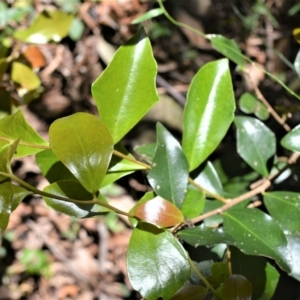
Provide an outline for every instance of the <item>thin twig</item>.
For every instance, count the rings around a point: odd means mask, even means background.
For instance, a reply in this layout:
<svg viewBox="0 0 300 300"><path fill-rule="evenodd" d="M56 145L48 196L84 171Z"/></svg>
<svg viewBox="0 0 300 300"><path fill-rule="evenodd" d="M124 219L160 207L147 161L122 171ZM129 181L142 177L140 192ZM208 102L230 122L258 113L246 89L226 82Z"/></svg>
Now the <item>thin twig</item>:
<svg viewBox="0 0 300 300"><path fill-rule="evenodd" d="M253 88L255 92L257 98L266 106L268 111L279 124L283 126L283 127L287 132L291 130L291 128L286 124L284 119L282 119L268 102L261 92L257 85L256 85L252 79L250 74L248 71L244 71L244 74L248 77L249 81Z"/></svg>

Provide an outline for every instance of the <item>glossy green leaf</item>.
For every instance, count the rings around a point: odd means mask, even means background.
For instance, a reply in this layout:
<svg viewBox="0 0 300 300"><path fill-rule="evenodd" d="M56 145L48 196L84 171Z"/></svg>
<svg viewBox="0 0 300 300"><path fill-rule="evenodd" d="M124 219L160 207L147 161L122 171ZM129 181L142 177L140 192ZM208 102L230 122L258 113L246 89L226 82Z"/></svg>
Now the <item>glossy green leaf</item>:
<svg viewBox="0 0 300 300"><path fill-rule="evenodd" d="M217 287L221 284L228 278L230 274L229 271L229 267L227 262L214 262L211 268L211 276L210 276L206 278L213 287Z"/></svg>
<svg viewBox="0 0 300 300"><path fill-rule="evenodd" d="M297 54L294 62L294 66L295 70L298 75L299 78L300 76L300 49Z"/></svg>
<svg viewBox="0 0 300 300"><path fill-rule="evenodd" d="M55 42L60 42L62 38L67 36L74 17L61 11L56 9L52 11L45 11L40 14L34 21L29 28L19 30L15 32L14 37L24 42L39 44L45 44L52 40Z"/></svg>
<svg viewBox="0 0 300 300"><path fill-rule="evenodd" d="M29 67L21 63L17 62L13 62L12 66L11 77L12 80L17 83L22 87L28 90L29 91L37 89L40 86L41 82L39 78L33 70Z"/></svg>
<svg viewBox="0 0 300 300"><path fill-rule="evenodd" d="M254 118L248 117L242 117L240 116L235 118L235 124L237 128L237 150L240 156L256 171L262 175L266 177L270 174L267 168L267 161L275 154L276 150L276 141L275 134L265 125L260 121Z"/></svg>
<svg viewBox="0 0 300 300"><path fill-rule="evenodd" d="M208 191L209 191L218 195L223 195L224 193L222 184L217 172L216 171L213 165L209 160L203 167L203 168L200 173L194 180L195 182Z"/></svg>
<svg viewBox="0 0 300 300"><path fill-rule="evenodd" d="M7 182L2 182L0 185L0 228L1 230L5 230L8 224L10 215L11 214L13 210L15 210L22 200L28 195L32 194L32 193L19 186L14 185L9 181Z"/></svg>
<svg viewBox="0 0 300 300"><path fill-rule="evenodd" d="M291 256L287 248L287 240L282 230L275 220L274 220L268 215L257 209L249 209L246 208L237 210L234 209L223 212L224 224L224 231L233 237L238 248L244 253L252 255L259 255L269 257L275 259L279 266L285 271L290 272L292 264Z"/></svg>
<svg viewBox="0 0 300 300"><path fill-rule="evenodd" d="M191 219L200 215L202 212L204 208L205 204L205 196L203 192L197 189L190 185L187 189L186 197L185 197L181 210L183 214L186 218Z"/></svg>
<svg viewBox="0 0 300 300"><path fill-rule="evenodd" d="M300 193L286 192L278 191L280 192L274 192L264 193L264 203L267 207L268 211L273 218L278 221L279 224L283 230L290 234L295 234L299 232L300 228Z"/></svg>
<svg viewBox="0 0 300 300"><path fill-rule="evenodd" d="M281 141L281 145L285 148L292 151L296 152L300 152L300 125L298 125L285 135Z"/></svg>
<svg viewBox="0 0 300 300"><path fill-rule="evenodd" d="M204 300L207 294L207 288L197 285L192 285L186 284L169 300Z"/></svg>
<svg viewBox="0 0 300 300"><path fill-rule="evenodd" d="M11 161L17 148L19 141L20 140L17 140L5 145L0 148L0 171L3 172L8 173L12 173L11 168ZM7 179L9 178L3 175L0 175L0 181L2 181Z"/></svg>
<svg viewBox="0 0 300 300"><path fill-rule="evenodd" d="M216 244L222 243L230 245L234 245L234 240L228 233L223 230L223 228L214 228L208 227L203 224L193 228L189 228L181 230L178 234L185 242L195 247L201 246L208 246L208 247L212 246Z"/></svg>
<svg viewBox="0 0 300 300"><path fill-rule="evenodd" d="M269 114L268 110L264 104L260 101L253 95L249 93L243 93L239 100L239 105L242 112L249 114L254 113L259 119L263 120L267 120L269 116Z"/></svg>
<svg viewBox="0 0 300 300"><path fill-rule="evenodd" d="M36 157L36 161L42 173L50 183L53 183L58 181L67 180L71 180L76 181L75 177L64 164L60 161L56 155L51 149L48 149L41 152L37 153Z"/></svg>
<svg viewBox="0 0 300 300"><path fill-rule="evenodd" d="M156 8L148 11L144 14L137 18L132 21L131 24L138 24L148 20L156 17L163 14L164 12L165 11L161 8Z"/></svg>
<svg viewBox="0 0 300 300"><path fill-rule="evenodd" d="M238 275L233 274L228 277L226 281L222 284L221 288L221 292L224 298L224 300L251 300L252 296L252 285L244 276Z"/></svg>
<svg viewBox="0 0 300 300"><path fill-rule="evenodd" d="M300 249L300 239L299 232L298 230L297 234L289 235L287 235L288 244L288 248L291 254L293 263L291 273L290 271L289 275L299 281L300 281L300 255L299 257Z"/></svg>
<svg viewBox="0 0 300 300"><path fill-rule="evenodd" d="M103 187L114 182L119 179L138 170L142 170L146 169L145 167L139 164L133 162L126 159L123 159L116 155L113 155L110 162L107 173L104 178L101 184L101 187ZM120 144L116 144L118 145L115 145L115 150L116 150L127 156L129 159L134 157L125 149L125 147Z"/></svg>
<svg viewBox="0 0 300 300"><path fill-rule="evenodd" d="M92 115L85 113L77 113L73 115L59 119L52 123L49 132L51 148L57 156L63 163L89 192L94 193L98 190L105 175L109 164L113 149L113 142L109 132L105 124L98 118Z"/></svg>
<svg viewBox="0 0 300 300"><path fill-rule="evenodd" d="M235 274L239 274L244 276L252 283L253 291L253 299L261 300L272 299L278 284L280 278L280 274L278 270L270 263L265 259L261 257L250 255L246 255L239 251L239 249L235 247L230 247L231 256L232 272Z"/></svg>
<svg viewBox="0 0 300 300"><path fill-rule="evenodd" d="M188 92L186 105L184 110L183 121L183 149L190 166L190 170L194 170L212 153L221 142L234 118L235 103L229 67L227 58L208 63L200 69L193 79Z"/></svg>
<svg viewBox="0 0 300 300"><path fill-rule="evenodd" d="M153 160L152 168L147 176L150 184L156 193L158 195L171 202L178 207L181 208L187 189L189 174L189 168L188 163L179 143L168 131L164 126L157 122L156 133L157 131L157 145Z"/></svg>
<svg viewBox="0 0 300 300"><path fill-rule="evenodd" d="M214 49L215 49L229 59L235 63L240 67L243 68L245 63L242 52L235 41L231 39L229 39L221 35L217 35L213 34L214 35L206 35L210 40Z"/></svg>
<svg viewBox="0 0 300 300"><path fill-rule="evenodd" d="M157 300L160 296L164 299L169 299L180 289L190 276L191 272L187 253L178 240L176 240L170 232L161 230L154 226L146 223L140 223L133 231L130 241L127 254L127 267L129 279L133 288L139 292L142 296L148 300Z"/></svg>
<svg viewBox="0 0 300 300"><path fill-rule="evenodd" d="M4 145L9 143L9 141L13 140L20 139L18 147L16 152L14 156L19 157L37 153L43 150L48 147L48 143L38 135L35 131L26 121L23 115L21 110L19 110L14 114L6 117L0 120L0 147Z"/></svg>
<svg viewBox="0 0 300 300"><path fill-rule="evenodd" d="M110 210L100 205L96 204L81 204L59 200L52 198L43 196L46 204L55 210L74 217L79 218L83 218L95 216L101 213L109 212ZM72 199L77 200L84 200L88 201L93 199L93 195L86 190L84 188L78 181L66 180L62 181L56 182L44 188L44 192L50 193L55 195ZM99 199L102 201L107 202L100 194Z"/></svg>
<svg viewBox="0 0 300 300"><path fill-rule="evenodd" d="M98 79L92 84L92 93L97 105L99 113L103 121L107 126L112 136L115 144L140 120L158 99L158 97L155 86L155 78L157 71L157 67L152 52L150 42L146 35L142 27L137 34L117 50L112 60L108 66Z"/></svg>
<svg viewBox="0 0 300 300"><path fill-rule="evenodd" d="M184 221L184 217L182 213L176 206L169 202L158 196L148 201L142 202L135 206L132 212L136 217L148 223L150 223L162 228L166 227L170 227L183 222Z"/></svg>

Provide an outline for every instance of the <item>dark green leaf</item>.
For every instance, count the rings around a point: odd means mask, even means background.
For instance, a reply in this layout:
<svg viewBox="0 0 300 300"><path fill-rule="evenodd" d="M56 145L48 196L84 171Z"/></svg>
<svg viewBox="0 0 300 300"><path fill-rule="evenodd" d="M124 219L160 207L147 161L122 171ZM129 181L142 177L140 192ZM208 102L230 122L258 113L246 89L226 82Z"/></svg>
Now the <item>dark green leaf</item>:
<svg viewBox="0 0 300 300"><path fill-rule="evenodd" d="M169 299L180 289L190 276L191 272L187 253L179 242L174 238L172 234L167 231L160 230L152 225L144 223L140 223L133 231L130 241L127 254L127 266L129 278L133 288L139 292L148 300L157 300L160 296L164 299Z"/></svg>
<svg viewBox="0 0 300 300"><path fill-rule="evenodd" d="M246 255L242 253L235 247L230 247L232 268L232 272L235 274L239 274L244 276L252 283L253 289L253 299L262 300L268 299L272 299L274 293L277 287L279 281L280 275L274 266L262 257L254 256L250 255Z"/></svg>
<svg viewBox="0 0 300 300"><path fill-rule="evenodd" d="M106 173L113 150L113 142L109 132L105 124L98 118L92 115L85 113L77 113L73 115L59 119L52 123L49 132L51 148L57 156L72 173L89 192L94 193L100 188L103 179Z"/></svg>
<svg viewBox="0 0 300 300"><path fill-rule="evenodd" d="M37 153L43 150L48 147L48 143L39 136L29 124L25 120L21 110L19 110L14 114L6 117L0 120L0 147L10 142L7 140L13 140L20 139L18 147L16 152L14 156L17 157L25 156Z"/></svg>
<svg viewBox="0 0 300 300"><path fill-rule="evenodd" d="M235 107L235 103L230 73L227 59L223 59L208 63L197 72L190 86L187 97L187 102L184 110L183 123L183 149L190 166L190 170L197 168L217 147L226 133L233 120Z"/></svg>
<svg viewBox="0 0 300 300"><path fill-rule="evenodd" d="M185 229L180 231L178 234L184 241L193 246L196 247L203 245L206 246L212 246L216 244L222 243L230 245L234 245L234 239L227 233L222 229L224 228L213 228L207 227L203 224L202 224L198 226L197 227Z"/></svg>
<svg viewBox="0 0 300 300"><path fill-rule="evenodd" d="M68 35L69 29L72 23L73 16L65 13L56 9L52 11L45 11L40 14L34 21L29 28L19 30L15 32L14 37L24 42L39 44L45 44L52 40L55 42L60 42L62 38L66 37Z"/></svg>
<svg viewBox="0 0 300 300"><path fill-rule="evenodd" d="M277 223L268 215L257 209L248 209L246 208L237 210L234 209L223 212L224 224L224 231L233 237L238 248L244 253L252 255L260 255L273 258L283 270L290 272L292 263L290 254L287 248L287 240L282 230Z"/></svg>
<svg viewBox="0 0 300 300"><path fill-rule="evenodd" d="M151 163L153 160L154 155L155 153L156 147L156 143L151 143L149 144L141 145L137 147L134 149L136 153L140 154L145 160Z"/></svg>
<svg viewBox="0 0 300 300"><path fill-rule="evenodd" d="M221 288L221 292L224 298L224 300L251 300L252 296L252 284L243 276L239 275L235 275L233 274L222 284Z"/></svg>
<svg viewBox="0 0 300 300"><path fill-rule="evenodd" d="M182 213L176 206L169 202L158 196L148 201L142 201L131 210L134 215L135 216L143 221L150 223L162 228L166 227L170 227L183 222L184 218Z"/></svg>
<svg viewBox="0 0 300 300"><path fill-rule="evenodd" d="M53 198L47 197L43 197L47 205L55 210L63 213L77 218L82 218L95 216L101 213L111 211L100 205L96 204L81 204L60 200ZM46 187L44 191L55 195L72 199L77 200L89 201L93 199L93 195L86 190L84 188L78 181L67 180L63 181L56 182ZM102 201L107 202L100 194L99 199Z"/></svg>
<svg viewBox="0 0 300 300"><path fill-rule="evenodd" d="M283 192L279 191L281 192L276 192L264 193L264 202L270 214L274 219L278 221L281 228L291 234L299 233L300 227L300 194L291 192Z"/></svg>
<svg viewBox="0 0 300 300"><path fill-rule="evenodd" d="M0 88L0 97L1 101L0 102L0 119L2 119L7 116L11 114L11 110L12 106L11 103L11 96L10 92L9 92L5 90L1 90ZM1 81L1 77L0 79Z"/></svg>
<svg viewBox="0 0 300 300"><path fill-rule="evenodd" d="M150 10L144 14L137 18L132 21L131 24L136 24L141 23L145 21L156 17L163 14L164 12L165 11L161 8L155 8Z"/></svg>
<svg viewBox="0 0 300 300"><path fill-rule="evenodd" d="M186 218L191 219L200 215L202 212L204 208L205 204L205 196L203 192L197 189L190 185L187 189L186 197L185 197L181 210L183 214Z"/></svg>
<svg viewBox="0 0 300 300"><path fill-rule="evenodd" d="M155 87L155 78L157 71L156 63L153 57L151 46L149 40L142 28L135 36L117 50L112 61L98 79L92 84L92 93L97 105L100 116L107 126L112 136L115 144L145 115L145 114L158 99L158 96Z"/></svg>
<svg viewBox="0 0 300 300"><path fill-rule="evenodd" d="M300 281L300 255L299 257L300 249L300 241L299 230L298 233L293 235L287 235L288 244L288 248L291 254L292 258L293 264L291 272L289 275L299 281Z"/></svg>
<svg viewBox="0 0 300 300"><path fill-rule="evenodd" d="M281 141L281 145L285 148L292 151L299 152L300 152L300 125L298 125L285 135Z"/></svg>
<svg viewBox="0 0 300 300"><path fill-rule="evenodd" d="M4 73L5 73L7 69L9 64L7 58L0 58L0 79L2 82L2 77Z"/></svg>
<svg viewBox="0 0 300 300"><path fill-rule="evenodd" d="M148 179L150 184L156 193L158 195L171 202L178 207L181 208L187 189L189 174L189 167L180 145L176 139L159 123L157 125L157 145L153 161L152 168L148 175Z"/></svg>
<svg viewBox="0 0 300 300"><path fill-rule="evenodd" d="M219 52L242 68L244 67L244 59L240 49L235 41L231 39L229 39L221 35L217 35L213 34L214 35L206 35L210 40L214 49L215 49Z"/></svg>
<svg viewBox="0 0 300 300"><path fill-rule="evenodd" d="M240 97L239 102L240 109L245 113L249 114L254 113L259 119L263 120L267 120L269 116L269 114L268 110L264 104L260 101L253 95L249 93L245 93Z"/></svg>
<svg viewBox="0 0 300 300"><path fill-rule="evenodd" d="M10 215L17 207L24 198L31 193L19 186L14 185L9 181L7 182L2 182L0 185L0 229L4 231L6 228L8 224Z"/></svg>
<svg viewBox="0 0 300 300"><path fill-rule="evenodd" d="M217 172L216 171L213 165L209 160L205 165L201 172L194 180L197 184L198 184L203 188L211 192L219 195L223 195L224 193L222 184Z"/></svg>
<svg viewBox="0 0 300 300"><path fill-rule="evenodd" d="M36 156L36 161L42 173L50 183L53 183L58 181L67 180L71 180L76 181L76 179L66 166L62 163L51 149L48 149L41 152L39 152Z"/></svg>
<svg viewBox="0 0 300 300"><path fill-rule="evenodd" d="M204 300L207 294L207 288L197 285L188 285L188 284L184 286L169 300Z"/></svg>
<svg viewBox="0 0 300 300"><path fill-rule="evenodd" d="M275 154L276 150L276 139L274 133L265 125L260 121L254 118L248 117L235 117L235 124L237 128L237 150L240 156L256 171L262 175L266 177L270 174L267 168L267 161Z"/></svg>
<svg viewBox="0 0 300 300"><path fill-rule="evenodd" d="M229 276L229 270L228 263L226 262L214 262L214 263L211 268L211 271L212 275L206 278L213 287L217 287L225 281Z"/></svg>

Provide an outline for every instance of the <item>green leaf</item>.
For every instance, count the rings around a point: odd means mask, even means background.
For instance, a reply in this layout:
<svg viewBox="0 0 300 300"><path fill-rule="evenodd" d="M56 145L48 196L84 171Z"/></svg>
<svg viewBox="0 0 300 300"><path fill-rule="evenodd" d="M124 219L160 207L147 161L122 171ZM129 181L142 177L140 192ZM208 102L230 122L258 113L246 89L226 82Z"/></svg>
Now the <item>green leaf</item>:
<svg viewBox="0 0 300 300"><path fill-rule="evenodd" d="M6 57L4 58L0 58L0 79L2 82L2 77L4 73L5 73L7 69L9 64L7 59Z"/></svg>
<svg viewBox="0 0 300 300"><path fill-rule="evenodd" d="M207 38L209 38L212 44L213 48L235 63L240 67L243 68L245 63L242 52L235 41L231 39L229 39L221 35L217 35L213 34L214 35L206 35Z"/></svg>
<svg viewBox="0 0 300 300"><path fill-rule="evenodd" d="M296 56L294 63L294 67L296 72L299 78L300 76L300 50L299 50Z"/></svg>
<svg viewBox="0 0 300 300"><path fill-rule="evenodd" d="M20 203L27 195L32 194L32 193L19 186L14 185L9 181L7 182L2 182L0 185L0 229L4 231L6 228L8 224L10 215L11 214L13 210L15 210Z"/></svg>
<svg viewBox="0 0 300 300"><path fill-rule="evenodd" d="M111 211L101 205L95 204L81 204L60 200L53 198L43 196L46 204L55 210L74 217L79 218L83 218L96 216L102 213ZM84 188L78 181L67 180L63 181L56 182L44 188L44 192L50 193L55 195L72 199L77 200L93 200L93 195L86 190ZM100 194L99 199L107 203L107 202Z"/></svg>
<svg viewBox="0 0 300 300"><path fill-rule="evenodd" d="M184 221L184 217L182 213L176 206L169 202L158 196L153 199L146 201L141 202L131 210L134 215L135 216L145 222L150 223L162 228L166 227L170 227L183 222Z"/></svg>
<svg viewBox="0 0 300 300"><path fill-rule="evenodd" d="M197 285L192 285L186 284L169 300L204 300L207 294L207 288Z"/></svg>
<svg viewBox="0 0 300 300"><path fill-rule="evenodd" d="M120 158L119 156L113 155L109 165L107 173L104 178L101 184L101 187L103 187L114 182L119 179L138 170L142 170L146 169L145 167L141 165L128 160ZM115 150L116 150L127 156L129 159L134 157L125 149L125 147L120 144L116 144L118 145L115 145Z"/></svg>
<svg viewBox="0 0 300 300"><path fill-rule="evenodd" d="M260 121L254 118L248 117L235 117L235 124L237 128L237 151L242 158L256 171L262 175L266 177L270 174L267 168L267 161L275 154L276 150L276 139L274 133L265 125Z"/></svg>
<svg viewBox="0 0 300 300"><path fill-rule="evenodd" d="M252 283L253 291L253 299L261 300L272 299L278 284L280 278L280 274L272 264L262 257L254 256L250 255L246 255L242 253L235 247L230 247L232 268L232 272L235 274L239 274L244 276Z"/></svg>
<svg viewBox="0 0 300 300"><path fill-rule="evenodd" d="M228 278L230 274L229 273L228 263L226 262L214 262L213 266L212 264L211 271L212 275L206 278L213 287L217 287L221 284Z"/></svg>
<svg viewBox="0 0 300 300"><path fill-rule="evenodd" d="M49 132L51 148L57 156L63 163L89 192L94 193L100 188L103 179L106 173L113 150L113 142L109 132L105 124L98 118L92 115L85 113L76 113L76 114L56 120L51 124Z"/></svg>
<svg viewBox="0 0 300 300"><path fill-rule="evenodd" d="M21 63L15 61L12 65L11 79L15 82L21 85L21 86L29 91L37 89L40 86L41 82L39 78L33 70L27 66Z"/></svg>
<svg viewBox="0 0 300 300"><path fill-rule="evenodd" d="M56 155L51 149L48 149L38 153L36 156L36 161L42 173L50 183L53 183L58 181L67 180L71 180L76 181L75 177L64 164L60 161Z"/></svg>
<svg viewBox="0 0 300 300"><path fill-rule="evenodd" d="M2 119L7 116L11 114L11 107L12 109L11 100L11 93L5 90L1 90L0 88L0 100L1 98L0 105L0 119ZM0 79L1 81L1 77Z"/></svg>
<svg viewBox="0 0 300 300"><path fill-rule="evenodd" d="M13 140L20 139L18 147L16 152L14 156L17 157L25 156L37 153L43 150L48 147L48 143L38 135L34 129L28 124L24 118L22 111L19 110L14 114L6 117L0 120L0 148L4 145L9 143L9 140Z"/></svg>
<svg viewBox="0 0 300 300"><path fill-rule="evenodd" d="M190 276L191 272L187 253L179 242L173 236L170 232L161 230L147 223L140 223L133 231L130 241L127 254L127 266L129 279L134 289L138 291L142 296L148 300L157 300L160 296L164 299L169 299L180 289Z"/></svg>
<svg viewBox="0 0 300 300"><path fill-rule="evenodd" d="M205 219L204 222L204 224L208 227L212 227L216 228L217 227L221 224L223 223L223 219L222 215L218 214ZM206 213L219 208L222 207L223 204L219 201L215 200L206 200L205 205L203 212L204 213Z"/></svg>
<svg viewBox="0 0 300 300"><path fill-rule="evenodd" d="M203 188L211 192L219 195L223 195L224 193L222 184L217 172L216 171L213 165L209 160L203 167L203 168L200 173L194 180L197 184L198 184Z"/></svg>
<svg viewBox="0 0 300 300"><path fill-rule="evenodd" d="M151 144L140 145L138 146L134 149L136 153L141 155L146 161L151 163L153 160L154 155L155 153L156 147L156 143L149 143Z"/></svg>
<svg viewBox="0 0 300 300"><path fill-rule="evenodd" d="M156 17L163 14L164 12L165 11L161 8L154 8L156 9L152 9L135 19L130 23L133 24L138 24L148 20Z"/></svg>
<svg viewBox="0 0 300 300"><path fill-rule="evenodd" d="M24 29L16 31L14 35L15 38L28 43L45 44L52 40L55 42L60 42L62 38L67 36L74 17L56 9L52 11L45 11L40 14L34 21L29 28Z"/></svg>
<svg viewBox="0 0 300 300"><path fill-rule="evenodd" d="M281 192L276 192L264 193L264 202L271 216L276 220L277 220L282 229L290 234L295 234L299 232L300 226L300 193L286 192L279 191Z"/></svg>
<svg viewBox="0 0 300 300"><path fill-rule="evenodd" d="M299 281L300 281L300 255L299 257L300 249L300 239L299 232L298 230L297 234L291 235L287 235L288 244L288 248L292 256L293 264L291 272L290 271L289 275Z"/></svg>
<svg viewBox="0 0 300 300"><path fill-rule="evenodd" d="M212 246L216 244L222 243L230 245L234 245L234 239L226 232L225 232L223 228L215 228L207 227L203 224L193 228L189 228L181 230L178 234L185 242L195 247L202 246L208 246L208 247Z"/></svg>
<svg viewBox="0 0 300 300"><path fill-rule="evenodd" d="M191 219L200 215L202 212L204 208L205 204L205 196L203 192L197 189L190 185L187 189L186 197L185 197L181 210L183 214L186 218Z"/></svg>
<svg viewBox="0 0 300 300"><path fill-rule="evenodd" d="M19 140L15 140L17 141L13 141L11 144L7 144L1 147L0 150L0 171L3 172L8 173L12 173L11 168L11 161L16 150L19 142ZM5 176L3 176L5 175L0 175L0 181L6 180L9 178Z"/></svg>
<svg viewBox="0 0 300 300"><path fill-rule="evenodd" d="M298 125L285 135L281 141L281 145L285 148L292 151L296 152L300 152L300 125Z"/></svg>
<svg viewBox="0 0 300 300"><path fill-rule="evenodd" d="M208 63L200 69L193 79L188 92L186 105L184 110L183 121L183 150L186 155L190 166L190 170L194 170L212 153L221 142L234 118L235 103L229 67L227 58Z"/></svg>
<svg viewBox="0 0 300 300"><path fill-rule="evenodd" d="M249 93L243 93L239 100L239 105L242 112L249 114L254 113L258 118L262 120L266 120L269 118L269 114L268 110L264 104L260 101L253 95Z"/></svg>
<svg viewBox="0 0 300 300"><path fill-rule="evenodd" d="M238 248L244 253L252 255L260 255L273 258L283 270L290 272L292 263L290 254L287 248L287 240L282 230L275 220L274 220L268 215L257 209L249 209L246 208L237 210L234 209L223 212L224 224L224 231L233 237Z"/></svg>
<svg viewBox="0 0 300 300"><path fill-rule="evenodd" d="M171 202L178 207L181 208L187 189L189 174L189 168L188 163L183 153L179 143L168 131L164 126L157 122L156 130L157 134L157 145L153 160L152 168L148 175L148 179L151 186L158 195Z"/></svg>
<svg viewBox="0 0 300 300"><path fill-rule="evenodd" d="M224 298L224 300L251 300L252 294L252 285L244 276L238 275L233 274L228 277L226 281L222 284L221 288L221 292Z"/></svg>
<svg viewBox="0 0 300 300"><path fill-rule="evenodd" d="M108 66L98 79L92 84L92 94L96 102L99 113L103 121L107 126L116 144L146 113L158 99L158 97L155 86L155 78L157 71L157 66L152 53L150 42L142 27L135 36L117 50L112 60Z"/></svg>
<svg viewBox="0 0 300 300"><path fill-rule="evenodd" d="M74 41L78 41L81 38L84 31L85 26L83 22L78 18L74 18L72 22L71 26L69 30L69 34L70 38Z"/></svg>

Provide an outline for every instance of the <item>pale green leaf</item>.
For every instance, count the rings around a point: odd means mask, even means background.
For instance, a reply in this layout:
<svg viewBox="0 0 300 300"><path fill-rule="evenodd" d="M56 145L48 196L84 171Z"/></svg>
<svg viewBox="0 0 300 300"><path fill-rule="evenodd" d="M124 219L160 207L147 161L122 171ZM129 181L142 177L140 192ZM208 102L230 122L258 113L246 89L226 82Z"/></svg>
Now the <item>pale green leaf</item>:
<svg viewBox="0 0 300 300"><path fill-rule="evenodd" d="M230 72L227 59L223 59L208 63L200 69L193 79L188 92L186 105L184 110L183 121L183 150L188 160L190 166L190 170L197 168L217 147L225 135L234 118L235 102Z"/></svg>
<svg viewBox="0 0 300 300"><path fill-rule="evenodd" d="M156 17L163 14L164 12L165 11L161 8L154 8L156 9L152 9L135 19L130 23L132 24L136 24L141 23L145 21Z"/></svg>
<svg viewBox="0 0 300 300"><path fill-rule="evenodd" d="M285 148L292 151L296 152L300 152L300 125L298 125L285 135L281 141L281 145Z"/></svg>
<svg viewBox="0 0 300 300"><path fill-rule="evenodd" d="M157 66L152 53L150 42L142 28L138 33L126 43L117 50L112 60L108 66L98 79L92 84L92 93L97 105L99 113L103 121L107 126L116 144L146 113L158 99L158 97L155 86L155 78L157 71Z"/></svg>

